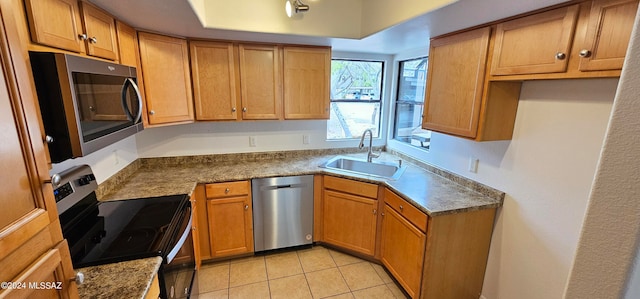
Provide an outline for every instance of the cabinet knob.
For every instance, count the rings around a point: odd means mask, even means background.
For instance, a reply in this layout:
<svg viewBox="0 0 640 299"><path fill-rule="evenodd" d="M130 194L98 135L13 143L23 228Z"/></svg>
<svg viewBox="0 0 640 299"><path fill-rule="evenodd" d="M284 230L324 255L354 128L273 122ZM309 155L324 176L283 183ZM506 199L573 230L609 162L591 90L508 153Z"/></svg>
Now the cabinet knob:
<svg viewBox="0 0 640 299"><path fill-rule="evenodd" d="M192 231L196 231L198 229L194 226L192 226Z"/></svg>
<svg viewBox="0 0 640 299"><path fill-rule="evenodd" d="M71 278L71 281L75 281L78 285L84 283L84 278L85 280L84 274L81 272L77 272L73 278Z"/></svg>
<svg viewBox="0 0 640 299"><path fill-rule="evenodd" d="M89 37L89 42L95 44L97 43L97 38L95 37L91 37L90 39Z"/></svg>
<svg viewBox="0 0 640 299"><path fill-rule="evenodd" d="M84 34L79 34L78 37L80 40L84 41L88 39L88 38L87 34L82 33Z"/></svg>
<svg viewBox="0 0 640 299"><path fill-rule="evenodd" d="M557 52L555 58L556 56L556 59L560 60L564 60L566 58L566 54L562 52Z"/></svg>
<svg viewBox="0 0 640 299"><path fill-rule="evenodd" d="M244 209L247 210L248 210L249 207L248 204L245 204Z"/></svg>
<svg viewBox="0 0 640 299"><path fill-rule="evenodd" d="M403 205L400 205L399 207L400 211L403 211Z"/></svg>
<svg viewBox="0 0 640 299"><path fill-rule="evenodd" d="M230 191L229 187L228 189L227 187L224 192L226 193L224 194L228 194Z"/></svg>
<svg viewBox="0 0 640 299"><path fill-rule="evenodd" d="M54 188L60 187L59 186L61 182L61 177L60 175L56 173L51 176L50 180L45 181L45 183L51 183Z"/></svg>
<svg viewBox="0 0 640 299"><path fill-rule="evenodd" d="M149 113L150 115L154 115L155 113L155 111L154 110L150 110Z"/></svg>
<svg viewBox="0 0 640 299"><path fill-rule="evenodd" d="M579 54L580 57L587 58L591 56L592 52L586 49L584 49L580 51Z"/></svg>
<svg viewBox="0 0 640 299"><path fill-rule="evenodd" d="M45 138L45 142L49 144L52 144L54 142L54 138L52 136L48 135L46 135Z"/></svg>
<svg viewBox="0 0 640 299"><path fill-rule="evenodd" d="M245 112L247 112L247 108L245 107L243 107L242 111Z"/></svg>
<svg viewBox="0 0 640 299"><path fill-rule="evenodd" d="M231 110L232 112L236 112L237 111L236 107L233 107Z"/></svg>
<svg viewBox="0 0 640 299"><path fill-rule="evenodd" d="M373 209L373 215L376 215L377 213L377 209Z"/></svg>

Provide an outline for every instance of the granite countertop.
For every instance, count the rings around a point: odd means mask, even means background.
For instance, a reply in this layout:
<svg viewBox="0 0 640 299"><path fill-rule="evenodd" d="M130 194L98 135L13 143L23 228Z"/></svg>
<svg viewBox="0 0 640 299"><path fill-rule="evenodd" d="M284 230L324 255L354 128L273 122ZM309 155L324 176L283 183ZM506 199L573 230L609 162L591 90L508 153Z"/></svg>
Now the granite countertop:
<svg viewBox="0 0 640 299"><path fill-rule="evenodd" d="M77 272L83 273L86 281L78 286L79 298L144 298L147 293L154 278L162 262L162 257L152 257L148 258L109 264L88 267L76 269Z"/></svg>
<svg viewBox="0 0 640 299"><path fill-rule="evenodd" d="M103 183L98 191L98 199L104 201L183 194L191 194L197 184L233 181L270 177L316 174L326 174L379 184L383 184L427 214L432 216L501 206L505 193L412 159L397 153L384 153L374 161L390 161L397 162L400 158L407 167L403 175L397 180L390 180L374 176L362 175L318 167L337 155L366 159L366 153L352 153L327 150L310 151L276 152L237 154L140 159L128 166L120 176L116 175Z"/></svg>

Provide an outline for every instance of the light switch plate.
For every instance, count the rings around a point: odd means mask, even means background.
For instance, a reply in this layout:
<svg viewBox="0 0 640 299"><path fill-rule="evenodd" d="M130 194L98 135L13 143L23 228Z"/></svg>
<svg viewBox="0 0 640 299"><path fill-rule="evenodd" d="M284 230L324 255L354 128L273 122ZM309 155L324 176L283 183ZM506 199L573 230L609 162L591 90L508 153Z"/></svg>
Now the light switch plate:
<svg viewBox="0 0 640 299"><path fill-rule="evenodd" d="M250 136L249 139L249 143L250 147L256 147L257 145L257 141L255 136Z"/></svg>

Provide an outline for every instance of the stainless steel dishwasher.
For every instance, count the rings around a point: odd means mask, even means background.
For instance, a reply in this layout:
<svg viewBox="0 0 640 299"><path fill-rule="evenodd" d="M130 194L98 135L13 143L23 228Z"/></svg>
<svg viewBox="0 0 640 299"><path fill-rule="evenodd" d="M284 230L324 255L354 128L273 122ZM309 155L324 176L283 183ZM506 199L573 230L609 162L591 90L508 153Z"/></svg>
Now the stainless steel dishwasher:
<svg viewBox="0 0 640 299"><path fill-rule="evenodd" d="M257 179L252 179L252 189L254 232L254 248L256 252L302 245L311 244L313 240L313 175L280 177Z"/></svg>

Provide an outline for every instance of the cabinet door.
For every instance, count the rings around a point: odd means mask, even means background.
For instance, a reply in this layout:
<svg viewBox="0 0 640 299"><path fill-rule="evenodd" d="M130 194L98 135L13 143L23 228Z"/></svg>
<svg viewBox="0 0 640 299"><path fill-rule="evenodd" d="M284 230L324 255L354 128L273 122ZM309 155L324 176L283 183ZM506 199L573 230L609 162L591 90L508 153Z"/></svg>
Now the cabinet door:
<svg viewBox="0 0 640 299"><path fill-rule="evenodd" d="M71 262L68 248L66 242L62 242L57 246L51 249L39 258L11 282L24 283L23 287L18 289L7 289L4 293L0 293L0 297L5 298L75 298L78 296L76 288L70 286L71 280L75 275ZM42 285L42 283L51 283L48 285Z"/></svg>
<svg viewBox="0 0 640 299"><path fill-rule="evenodd" d="M118 40L119 60L120 64L122 64L138 68L138 55L139 55L137 34L135 29L119 21L116 21L117 36Z"/></svg>
<svg viewBox="0 0 640 299"><path fill-rule="evenodd" d="M237 111L238 107L236 57L234 47L232 43L227 43L196 41L191 41L190 45L191 61L196 119L199 120L236 120L239 115Z"/></svg>
<svg viewBox="0 0 640 299"><path fill-rule="evenodd" d="M387 205L385 205L382 223L381 238L381 261L412 298L417 298L420 292L420 288L424 258L426 235L398 213Z"/></svg>
<svg viewBox="0 0 640 299"><path fill-rule="evenodd" d="M375 254L376 221L377 217L377 200L347 194L328 190L325 190L323 200L323 234L325 242L332 244L372 256Z"/></svg>
<svg viewBox="0 0 640 299"><path fill-rule="evenodd" d="M26 98L23 102L20 98L31 90L19 90L13 71L25 70L25 64L19 64L13 65L8 59L9 55L4 40L4 30L2 30L1 48L2 52L0 70L0 137L3 141L0 150L0 164L2 168L0 172L0 179L3 191L0 197L0 206L8 208L0 209L0 260L4 259L10 253L58 218L51 184L43 183L48 175L45 158L44 145L40 138L40 126L35 118L36 112L35 101L31 98Z"/></svg>
<svg viewBox="0 0 640 299"><path fill-rule="evenodd" d="M281 93L281 75L280 52L277 46L251 45L239 45L239 57L241 81L241 92L242 114L243 119L257 120L262 119L281 119L282 115L281 106L282 98Z"/></svg>
<svg viewBox="0 0 640 299"><path fill-rule="evenodd" d="M253 252L254 248L253 243L253 231L251 199L247 196L234 197L215 199L208 199L208 213L211 255L213 258L227 256L231 256L240 254Z"/></svg>
<svg viewBox="0 0 640 299"><path fill-rule="evenodd" d="M491 75L504 75L527 74L562 72L566 71L569 53L579 9L579 5L573 5L538 14L509 21L497 25L491 71Z"/></svg>
<svg viewBox="0 0 640 299"><path fill-rule="evenodd" d="M584 44L582 49L576 49L580 58L579 71L585 71L610 70L621 70L626 53L638 6L638 0L604 0L602 1L593 1L586 33Z"/></svg>
<svg viewBox="0 0 640 299"><path fill-rule="evenodd" d="M79 37L82 33L82 26L78 4L78 0L26 0L25 4L28 17L31 36L32 41L36 43L75 52L84 52L84 43Z"/></svg>
<svg viewBox="0 0 640 299"><path fill-rule="evenodd" d="M317 48L285 47L283 51L284 99L284 119L329 119L330 93L331 48Z"/></svg>
<svg viewBox="0 0 640 299"><path fill-rule="evenodd" d="M483 28L476 30L438 39L431 40L428 74L428 80L423 119L423 128L466 137L475 138L477 133L483 89L490 28Z"/></svg>
<svg viewBox="0 0 640 299"><path fill-rule="evenodd" d="M85 31L87 35L86 46L87 44L87 54L93 56L113 60L118 60L118 49L115 22L113 17L99 9L85 2L82 2L82 12Z"/></svg>
<svg viewBox="0 0 640 299"><path fill-rule="evenodd" d="M142 32L139 35L141 66L145 83L145 97L149 123L152 125L179 122L193 121L193 111L187 42L183 39Z"/></svg>

